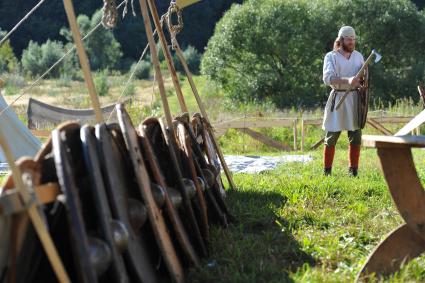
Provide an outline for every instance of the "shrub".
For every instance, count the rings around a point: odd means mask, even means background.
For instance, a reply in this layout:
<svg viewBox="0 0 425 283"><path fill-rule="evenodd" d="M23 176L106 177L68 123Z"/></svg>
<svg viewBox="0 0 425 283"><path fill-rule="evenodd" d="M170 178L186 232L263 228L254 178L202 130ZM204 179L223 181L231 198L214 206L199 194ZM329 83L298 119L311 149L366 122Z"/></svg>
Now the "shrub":
<svg viewBox="0 0 425 283"><path fill-rule="evenodd" d="M130 83L124 91L123 96L127 97L132 96L135 94L135 85L132 83Z"/></svg>
<svg viewBox="0 0 425 283"><path fill-rule="evenodd" d="M108 68L111 69L115 69L118 65L119 61L122 56L121 47L120 43L116 39L112 31L107 29L101 28L90 36L89 40L85 41L85 47L87 52L91 67L94 70L100 70ZM96 26L101 19L102 15L102 10L97 10L90 19L87 15L80 15L76 18L82 34L83 35L87 34L90 30ZM66 38L69 42L73 42L72 34L68 28L63 27L59 33Z"/></svg>
<svg viewBox="0 0 425 283"><path fill-rule="evenodd" d="M103 71L96 73L94 77L94 82L96 89L97 94L100 96L104 96L108 95L110 86L108 80L108 72L107 70L103 70Z"/></svg>
<svg viewBox="0 0 425 283"><path fill-rule="evenodd" d="M63 56L64 52L63 43L56 41L47 40L44 44L40 45L36 42L30 41L28 47L23 51L22 58L22 63L23 71L27 74L31 76L37 76L42 74L49 68L59 59ZM47 76L57 78L60 74L60 69L57 65Z"/></svg>
<svg viewBox="0 0 425 283"><path fill-rule="evenodd" d="M142 80L143 79L149 79L151 74L151 63L147 61L143 60L139 63L140 64L134 63L132 66L130 70L130 74L134 72L134 78Z"/></svg>
<svg viewBox="0 0 425 283"><path fill-rule="evenodd" d="M10 44L10 40L8 38L0 47L0 74L4 72L9 72L16 71L18 67L18 61L16 57ZM6 32L0 29L0 38L3 38L6 34Z"/></svg>
<svg viewBox="0 0 425 283"><path fill-rule="evenodd" d="M201 61L201 55L194 47L189 45L183 52L183 55L187 63L190 72L196 75L199 74ZM175 65L176 70L183 73L184 69L177 55L176 54L173 56L173 60Z"/></svg>

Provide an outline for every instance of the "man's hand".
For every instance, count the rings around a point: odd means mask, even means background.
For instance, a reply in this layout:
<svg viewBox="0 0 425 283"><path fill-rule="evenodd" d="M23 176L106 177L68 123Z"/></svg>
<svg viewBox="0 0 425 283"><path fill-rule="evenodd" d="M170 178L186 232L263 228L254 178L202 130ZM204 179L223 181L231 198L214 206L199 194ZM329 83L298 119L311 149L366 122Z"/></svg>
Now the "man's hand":
<svg viewBox="0 0 425 283"><path fill-rule="evenodd" d="M355 76L348 78L348 82L353 88L360 87L361 79Z"/></svg>

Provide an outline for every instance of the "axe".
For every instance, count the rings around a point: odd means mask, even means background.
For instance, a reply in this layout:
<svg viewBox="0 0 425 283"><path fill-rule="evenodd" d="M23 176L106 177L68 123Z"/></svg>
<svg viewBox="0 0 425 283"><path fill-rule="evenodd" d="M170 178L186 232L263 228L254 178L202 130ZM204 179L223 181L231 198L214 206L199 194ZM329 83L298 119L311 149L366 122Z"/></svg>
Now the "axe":
<svg viewBox="0 0 425 283"><path fill-rule="evenodd" d="M371 53L361 68L356 75L356 77L360 77L363 73L366 67L368 66L372 59L373 55L375 55L375 63L379 62L381 60L382 56L379 53L378 54L374 48ZM348 94L352 91L352 87L350 85L350 88L346 91L338 102L335 108L336 108L337 111L341 105L344 101Z"/></svg>

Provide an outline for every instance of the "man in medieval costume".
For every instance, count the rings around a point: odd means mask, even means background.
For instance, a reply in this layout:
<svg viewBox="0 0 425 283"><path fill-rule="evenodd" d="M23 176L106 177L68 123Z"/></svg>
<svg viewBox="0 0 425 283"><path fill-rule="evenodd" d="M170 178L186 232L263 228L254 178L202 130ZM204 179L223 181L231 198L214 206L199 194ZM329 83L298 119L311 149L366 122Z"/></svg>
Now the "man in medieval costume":
<svg viewBox="0 0 425 283"><path fill-rule="evenodd" d="M364 58L361 53L355 50L356 32L351 26L343 26L339 31L338 36L335 41L333 51L327 53L324 60L323 73L323 79L324 83L332 88L329 98L326 104L322 129L325 130L324 151L324 175L331 175L333 161L335 152L335 146L342 131L348 131L349 149L349 174L357 177L361 143L361 128L365 125L360 125L359 120L359 106L358 89L363 85L364 79L356 77L364 62ZM336 106L343 95L349 89L354 91L350 91L341 105L337 110Z"/></svg>

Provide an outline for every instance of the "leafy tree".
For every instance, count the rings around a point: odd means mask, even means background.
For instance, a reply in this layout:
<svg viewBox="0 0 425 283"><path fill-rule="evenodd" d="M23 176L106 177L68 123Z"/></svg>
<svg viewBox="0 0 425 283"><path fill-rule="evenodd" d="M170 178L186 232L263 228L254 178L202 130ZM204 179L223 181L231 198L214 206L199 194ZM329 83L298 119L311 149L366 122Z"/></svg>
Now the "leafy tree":
<svg viewBox="0 0 425 283"><path fill-rule="evenodd" d="M12 48L10 45L10 41L8 38L0 47L0 74L4 72L10 72L14 70L18 67L18 63L17 58L16 58ZM3 38L6 34L6 32L0 29L0 38Z"/></svg>
<svg viewBox="0 0 425 283"><path fill-rule="evenodd" d="M104 29L100 29L94 33L86 40L84 45L86 49L92 69L95 70L99 70L108 68L112 69L116 67L122 55L120 43L116 40L112 31ZM85 15L80 15L76 18L83 37L94 27L98 24L102 16L101 10L99 10L94 13L92 17L90 18ZM69 29L64 27L60 32L70 43L73 42L72 35Z"/></svg>
<svg viewBox="0 0 425 283"><path fill-rule="evenodd" d="M22 57L22 65L24 72L28 74L33 76L40 75L53 65L57 60L63 56L64 52L63 44L60 42L48 40L44 44L40 45L35 42L31 41L28 46L24 51ZM59 77L60 73L60 69L56 67L49 73L48 77Z"/></svg>
<svg viewBox="0 0 425 283"><path fill-rule="evenodd" d="M47 39L65 41L59 32L62 26L69 27L68 21L64 10L62 1L45 1L35 13L15 32L11 38L11 44L17 56L20 57L23 51L28 45L30 40L40 43L47 41ZM183 32L179 36L179 41L184 47L190 44L198 50L202 52L213 32L216 23L221 17L224 11L228 9L232 3L239 2L243 0L205 0L194 5L183 9L185 26ZM121 44L122 51L125 57L136 59L140 56L141 51L147 43L138 1L134 1L136 17L131 16L131 10L123 20L120 16L117 27L113 31L116 38ZM0 26L4 29L9 30L40 0L27 0L23 1L7 0L0 0ZM90 15L102 7L102 1L74 1L75 10L77 15L83 14ZM156 0L158 11L160 15L167 11L170 1L166 1ZM122 8L118 14L121 15ZM117 5L121 2L117 0Z"/></svg>
<svg viewBox="0 0 425 283"><path fill-rule="evenodd" d="M134 71L134 77L138 79L148 79L150 78L151 70L151 63L148 61L142 60L139 64L135 63L131 66L130 73L133 73Z"/></svg>
<svg viewBox="0 0 425 283"><path fill-rule="evenodd" d="M424 79L425 53L414 51L425 43L425 18L423 13L419 12L412 2L405 0L386 0L378 1L356 0L321 1L269 0L249 0L240 5L234 5L219 22L214 35L209 42L202 63L202 71L225 90L230 97L241 102L271 100L279 107L298 106L313 106L325 102L328 91L321 80L323 59L326 52L330 51L338 30L343 25L353 25L359 35L357 47L366 57L373 47L385 56L381 63L371 67L373 96L389 100L408 95L416 96L415 86Z"/></svg>
<svg viewBox="0 0 425 283"><path fill-rule="evenodd" d="M200 68L201 59L201 55L194 47L189 45L183 52L184 57L188 65L189 70L194 74L199 74ZM176 70L183 73L184 69L176 53L173 57L174 65L175 63Z"/></svg>

